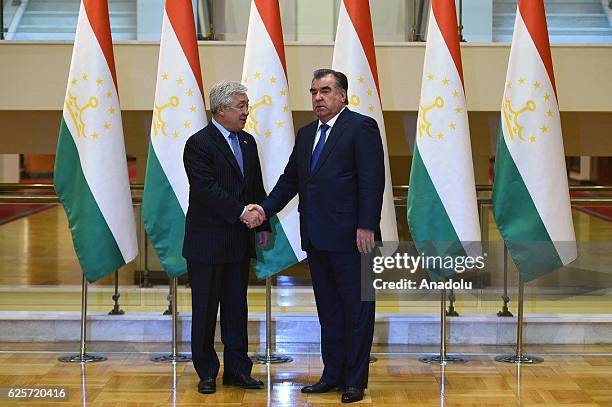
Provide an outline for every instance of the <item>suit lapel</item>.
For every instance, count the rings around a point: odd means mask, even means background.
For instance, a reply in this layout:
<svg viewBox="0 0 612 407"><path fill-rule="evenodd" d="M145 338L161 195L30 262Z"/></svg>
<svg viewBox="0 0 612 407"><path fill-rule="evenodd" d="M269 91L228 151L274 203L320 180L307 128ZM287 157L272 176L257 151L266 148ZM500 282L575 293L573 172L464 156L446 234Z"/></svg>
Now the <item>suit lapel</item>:
<svg viewBox="0 0 612 407"><path fill-rule="evenodd" d="M303 157L306 157L303 161L306 169L306 173L310 175L310 162L314 145L315 136L318 129L318 119L307 126L304 130L304 136L308 137L304 145Z"/></svg>
<svg viewBox="0 0 612 407"><path fill-rule="evenodd" d="M229 163L234 169L237 175L242 179L243 177L235 157L230 147L225 139L221 133L211 121L208 126L210 127L210 133L213 140L216 146ZM243 151L243 161L244 159L244 149Z"/></svg>
<svg viewBox="0 0 612 407"><path fill-rule="evenodd" d="M348 117L350 110L346 107L343 112L339 115L330 132L327 137L325 144L314 169L311 174L313 177L318 171L330 155L334 147L338 141L344 133L344 130L348 124Z"/></svg>

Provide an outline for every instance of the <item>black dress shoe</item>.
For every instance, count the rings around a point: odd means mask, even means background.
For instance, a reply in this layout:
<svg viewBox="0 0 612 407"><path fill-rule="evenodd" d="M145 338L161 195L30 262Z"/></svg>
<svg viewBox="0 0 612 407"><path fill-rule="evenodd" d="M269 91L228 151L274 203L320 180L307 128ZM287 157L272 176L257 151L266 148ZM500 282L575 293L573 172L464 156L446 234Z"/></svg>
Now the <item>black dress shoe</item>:
<svg viewBox="0 0 612 407"><path fill-rule="evenodd" d="M244 389L263 389L264 385L262 381L255 379L248 375L243 374L223 373L223 385L235 386L240 387Z"/></svg>
<svg viewBox="0 0 612 407"><path fill-rule="evenodd" d="M302 393L326 393L338 387L334 384L326 383L321 381L317 382L317 383L303 387L301 390Z"/></svg>
<svg viewBox="0 0 612 407"><path fill-rule="evenodd" d="M341 398L341 402L344 403L351 403L355 402L360 401L363 399L364 395L364 389L353 387L347 387L343 393Z"/></svg>
<svg viewBox="0 0 612 407"><path fill-rule="evenodd" d="M216 383L215 379L211 378L206 378L208 379L203 379L199 381L198 386L198 392L204 394L210 394L215 393L216 389Z"/></svg>

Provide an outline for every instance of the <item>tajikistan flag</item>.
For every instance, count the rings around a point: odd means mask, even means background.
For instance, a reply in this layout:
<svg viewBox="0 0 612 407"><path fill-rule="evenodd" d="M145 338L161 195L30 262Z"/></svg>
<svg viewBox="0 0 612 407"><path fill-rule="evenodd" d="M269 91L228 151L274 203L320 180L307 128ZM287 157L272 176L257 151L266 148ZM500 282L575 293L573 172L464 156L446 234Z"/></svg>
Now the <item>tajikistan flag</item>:
<svg viewBox="0 0 612 407"><path fill-rule="evenodd" d="M67 214L76 253L88 281L93 282L112 272L134 259L138 252L136 234L127 167L107 4L105 1L83 0L80 8L56 155L55 174L55 188Z"/></svg>
<svg viewBox="0 0 612 407"><path fill-rule="evenodd" d="M442 256L465 255L479 255L480 233L467 111L465 98L461 57L454 0L432 0L429 21L416 135L408 194L408 221L414 242L420 253ZM455 272L451 269L429 270L431 278L449 276Z"/></svg>
<svg viewBox="0 0 612 407"><path fill-rule="evenodd" d="M154 104L142 210L145 228L166 273L171 277L176 277L186 272L186 263L182 255L185 219L188 206L189 185L183 164L183 152L186 141L190 136L206 126L207 122L203 94L203 89L192 5L191 0L166 0L163 18L156 91Z"/></svg>
<svg viewBox="0 0 612 407"><path fill-rule="evenodd" d="M265 190L270 192L283 172L294 145L294 132L289 98L284 47L278 0L252 0L243 69L242 82L247 86L250 103L250 113L244 130L253 135L257 142ZM266 250L258 250L258 261L256 265L257 276L261 279L268 277L304 259L306 256L300 247L299 220L297 210L298 202L296 197L276 216L270 219L273 233L272 242Z"/></svg>
<svg viewBox="0 0 612 407"><path fill-rule="evenodd" d="M348 100L350 109L375 119L379 127L384 151L385 171L385 186L384 190L381 223L382 240L386 242L396 242L398 238L397 225L393 197L392 185L384 120L380 98L380 93L370 11L368 0L342 0L340 6L336 36L333 56L332 69L342 72L348 77Z"/></svg>
<svg viewBox="0 0 612 407"><path fill-rule="evenodd" d="M574 230L572 221L560 118L543 0L519 0L502 105L500 130L497 145L493 191L493 209L496 222L516 265L524 280L528 281L571 262L577 257Z"/></svg>

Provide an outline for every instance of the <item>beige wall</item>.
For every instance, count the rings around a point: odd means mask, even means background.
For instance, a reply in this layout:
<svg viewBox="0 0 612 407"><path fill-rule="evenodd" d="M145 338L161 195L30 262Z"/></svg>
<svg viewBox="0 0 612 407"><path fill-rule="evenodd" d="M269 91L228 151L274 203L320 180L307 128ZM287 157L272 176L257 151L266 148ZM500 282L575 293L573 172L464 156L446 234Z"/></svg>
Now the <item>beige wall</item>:
<svg viewBox="0 0 612 407"><path fill-rule="evenodd" d="M0 44L0 110L60 110L65 91L72 47L71 43L27 43L9 42ZM612 65L612 45L586 46L559 45L552 47L561 111L598 112L612 111L612 81L609 76ZM424 44L398 43L377 45L377 53L383 106L386 111L416 111L422 71ZM505 77L509 46L502 44L464 44L462 48L468 108L472 111L495 111L499 108ZM153 101L158 52L158 43L119 43L114 46L122 107L125 110L149 110ZM310 110L309 96L306 91L313 69L331 64L333 45L290 44L286 46L291 98L293 110ZM244 49L244 43L206 42L199 45L205 88L221 79L240 79Z"/></svg>
<svg viewBox="0 0 612 407"><path fill-rule="evenodd" d="M0 43L0 154L29 153L49 154L54 152L70 60L71 43ZM563 133L567 156L612 156L612 81L609 77L612 64L612 46L554 46L553 53L562 117ZM377 47L377 54L385 119L394 185L407 184L415 125L424 50L424 44L382 44ZM476 177L477 183L488 183L489 157L493 154L499 107L502 93L509 47L504 45L487 45L465 44L463 48L464 70ZM114 45L115 50L127 152L136 157L139 181L143 180L154 91L158 44L122 43ZM333 45L288 44L287 53L291 98L296 128L312 120L308 87L313 69L331 63ZM222 79L240 80L244 44L225 43L201 43L200 52L205 88Z"/></svg>

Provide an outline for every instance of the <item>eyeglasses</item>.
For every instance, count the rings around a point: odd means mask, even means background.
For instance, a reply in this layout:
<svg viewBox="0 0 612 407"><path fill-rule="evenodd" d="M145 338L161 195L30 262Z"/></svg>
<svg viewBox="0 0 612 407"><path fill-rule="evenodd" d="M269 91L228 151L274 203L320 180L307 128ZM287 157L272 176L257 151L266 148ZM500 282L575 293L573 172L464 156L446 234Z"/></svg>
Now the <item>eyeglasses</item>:
<svg viewBox="0 0 612 407"><path fill-rule="evenodd" d="M229 108L234 109L241 111L249 111L250 109L250 107L248 103L246 104L240 104L237 106L229 106Z"/></svg>

